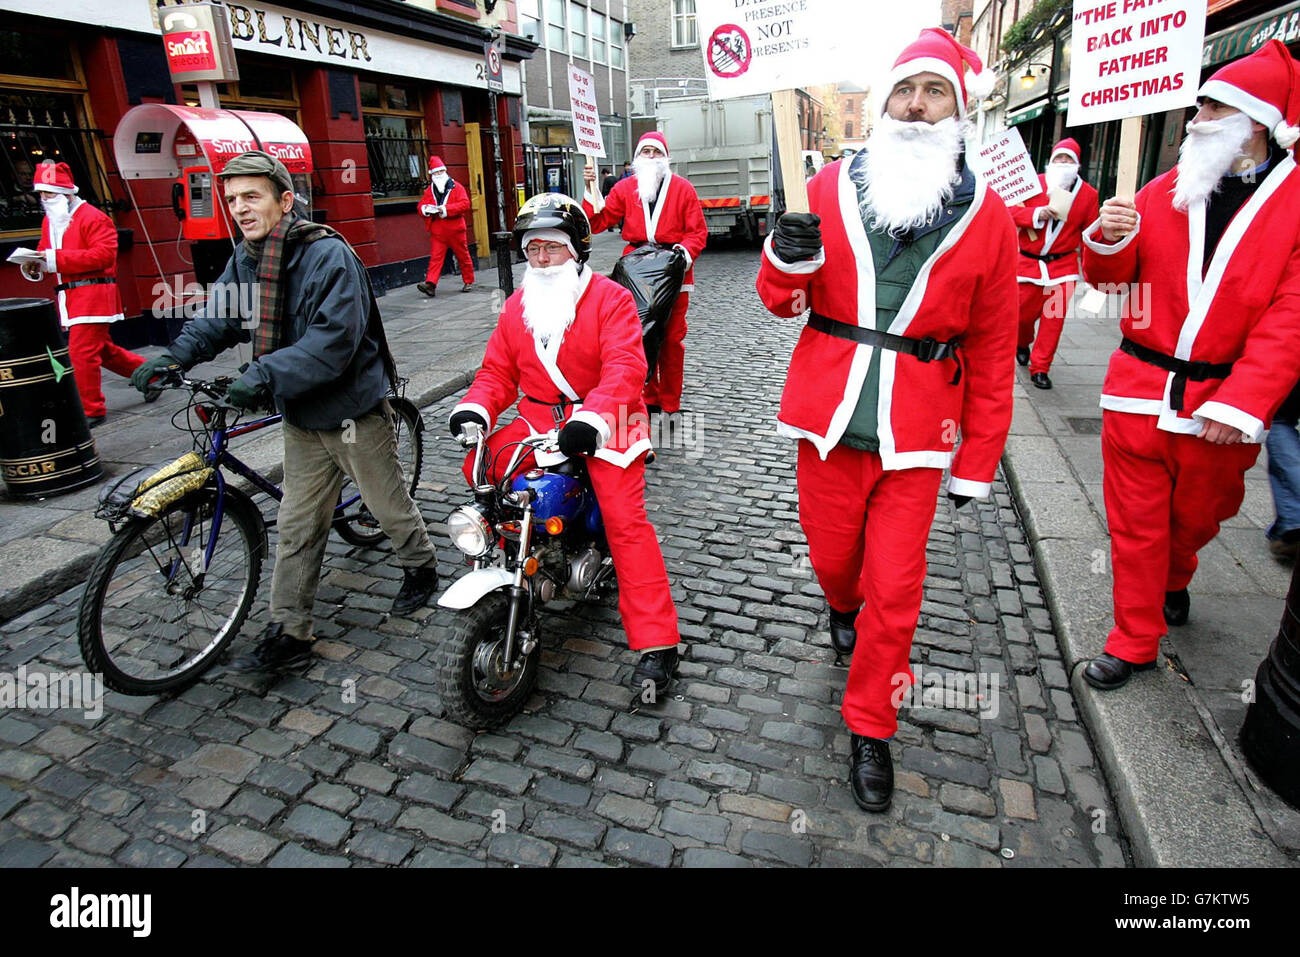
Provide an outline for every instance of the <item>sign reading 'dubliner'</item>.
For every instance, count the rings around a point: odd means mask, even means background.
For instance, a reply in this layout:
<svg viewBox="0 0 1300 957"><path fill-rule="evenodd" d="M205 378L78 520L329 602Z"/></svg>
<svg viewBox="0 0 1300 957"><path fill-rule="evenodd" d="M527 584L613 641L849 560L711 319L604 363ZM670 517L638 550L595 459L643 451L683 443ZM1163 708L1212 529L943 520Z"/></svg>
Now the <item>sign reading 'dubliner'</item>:
<svg viewBox="0 0 1300 957"><path fill-rule="evenodd" d="M997 138L985 143L970 157L973 170L977 172L985 184L993 188L1007 205L1019 203L1043 191L1031 158L1026 150L1019 130L1012 129Z"/></svg>
<svg viewBox="0 0 1300 957"><path fill-rule="evenodd" d="M569 65L569 87L575 140L578 152L593 157L600 158L605 156L594 82L590 74L575 66Z"/></svg>
<svg viewBox="0 0 1300 957"><path fill-rule="evenodd" d="M866 30L873 3L848 3L843 0L696 0L696 22L711 100L765 93L842 80L861 67L862 37Z"/></svg>
<svg viewBox="0 0 1300 957"><path fill-rule="evenodd" d="M1097 0L1074 0L1073 13L1069 108L1067 126L1097 123L1187 107L1195 102L1201 65L1207 0L1114 0L1098 4Z"/></svg>

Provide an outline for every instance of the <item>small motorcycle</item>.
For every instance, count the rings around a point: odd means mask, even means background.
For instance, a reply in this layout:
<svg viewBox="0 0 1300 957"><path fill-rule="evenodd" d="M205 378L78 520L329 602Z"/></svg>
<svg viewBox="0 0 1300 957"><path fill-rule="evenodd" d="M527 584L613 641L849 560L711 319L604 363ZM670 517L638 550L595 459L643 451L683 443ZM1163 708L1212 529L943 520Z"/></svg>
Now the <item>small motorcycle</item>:
<svg viewBox="0 0 1300 957"><path fill-rule="evenodd" d="M437 604L460 613L435 650L436 687L449 719L471 728L491 728L511 719L524 706L537 680L541 608L551 600L596 600L617 584L599 507L582 457L568 458L558 450L556 429L509 445L496 453L511 456L498 484L489 481L489 452L482 428L470 423L457 439L466 448L473 447L473 501L454 510L447 521L449 537L474 566L443 593ZM515 475L531 450L537 465Z"/></svg>

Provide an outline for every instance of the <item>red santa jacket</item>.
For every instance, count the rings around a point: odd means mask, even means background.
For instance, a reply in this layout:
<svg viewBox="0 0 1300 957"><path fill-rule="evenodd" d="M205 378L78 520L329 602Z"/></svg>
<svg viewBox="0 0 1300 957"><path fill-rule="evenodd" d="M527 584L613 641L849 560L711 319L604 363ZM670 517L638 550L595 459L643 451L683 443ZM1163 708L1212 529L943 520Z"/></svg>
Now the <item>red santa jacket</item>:
<svg viewBox="0 0 1300 957"><path fill-rule="evenodd" d="M630 176L618 181L608 196L602 198L598 190L589 189L583 199L583 208L590 221L593 234L599 234L622 221L622 237L628 245L624 251L626 255L637 243L651 242L669 245L682 244L690 258L683 284L683 291L693 290L693 264L704 249L708 238L708 229L696 191L688 180L668 172L661 184L653 214L637 192L636 177Z"/></svg>
<svg viewBox="0 0 1300 957"><path fill-rule="evenodd" d="M448 179L448 191L439 200L432 183L425 191L420 202L420 206L446 204L446 216L424 216L426 228L432 237L446 242L457 241L466 237L467 232L466 217L471 212L471 201L465 188L455 181Z"/></svg>
<svg viewBox="0 0 1300 957"><path fill-rule="evenodd" d="M57 302L63 327L84 323L108 323L124 319L123 308L116 280L117 232L112 220L94 205L74 197L70 222L57 241L52 241L49 219L45 219L37 250L45 253L47 270L56 273L56 284L75 283L93 279L112 279L112 282L81 285L57 293Z"/></svg>
<svg viewBox="0 0 1300 957"><path fill-rule="evenodd" d="M558 342L553 339L545 349L524 324L521 289L507 299L485 352L483 363L463 401L452 412L468 410L481 414L493 428L499 416L515 402L521 390L524 394L517 410L536 435L555 428L551 405L564 397L579 404L566 410L570 419L586 422L598 430L602 445L594 455L623 468L651 449L646 408L641 395L647 371L639 318L632 294L618 284L584 266L581 291L574 320Z"/></svg>
<svg viewBox="0 0 1300 957"><path fill-rule="evenodd" d="M1049 286L1082 278L1080 259L1081 236L1084 229L1099 217L1099 199L1097 190L1077 176L1072 191L1074 197L1065 221L1057 222L1047 219L1045 226L1035 225L1034 218L1036 211L1046 206L1048 201L1046 177L1040 173L1039 179L1043 192L1009 209L1018 231L1019 248L1023 251L1018 258L1018 282ZM1034 256L1067 253L1049 263L1023 254L1030 253ZM1036 238L1029 237L1032 230Z"/></svg>
<svg viewBox="0 0 1300 957"><path fill-rule="evenodd" d="M1124 337L1178 359L1235 364L1227 378L1186 382L1182 411L1174 411L1169 400L1174 374L1117 350L1110 359L1099 405L1104 409L1157 416L1159 429L1196 435L1208 418L1239 429L1252 441L1261 441L1275 411L1300 374L1300 215L1300 173L1290 153L1271 170L1229 224L1203 272L1206 203L1194 204L1184 213L1171 205L1177 167L1152 181L1137 193L1138 228L1118 243L1108 245L1101 236L1099 219L1084 232L1084 273L1091 284L1133 284L1119 323Z"/></svg>
<svg viewBox="0 0 1300 957"><path fill-rule="evenodd" d="M923 266L888 332L945 341L960 335L961 381L953 386L954 363L950 360L922 363L912 355L881 350L878 434L883 469L896 470L918 467L951 468L949 492L980 498L988 496L1011 421L1017 311L1015 234L1006 207L991 189L977 187L971 204ZM759 295L770 312L782 317L797 317L806 307L841 322L875 328L874 264L848 162L827 164L808 184L810 210L820 216L824 247L823 258L791 264L776 259L769 235L757 281ZM812 440L823 460L842 437L861 394L874 348L804 327L794 349L781 402L777 428L782 435ZM953 455L959 424L962 443Z"/></svg>

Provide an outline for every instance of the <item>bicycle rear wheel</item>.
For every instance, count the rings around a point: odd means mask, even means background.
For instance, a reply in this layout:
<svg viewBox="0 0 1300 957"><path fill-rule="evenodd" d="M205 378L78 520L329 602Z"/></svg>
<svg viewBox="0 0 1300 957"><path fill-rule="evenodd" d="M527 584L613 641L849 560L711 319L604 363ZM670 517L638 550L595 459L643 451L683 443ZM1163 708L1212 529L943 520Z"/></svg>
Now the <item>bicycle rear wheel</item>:
<svg viewBox="0 0 1300 957"><path fill-rule="evenodd" d="M218 499L216 488L207 487L173 504L155 519L132 519L117 532L102 551L90 575L79 609L79 645L89 670L101 673L107 687L128 695L149 695L189 685L211 666L237 634L254 601L261 572L263 531L256 511L232 506L228 496L210 561L207 557Z"/></svg>
<svg viewBox="0 0 1300 957"><path fill-rule="evenodd" d="M413 498L421 476L423 423L418 409L409 400L389 398L396 417L396 439L398 459L401 466L405 486ZM362 547L373 547L384 541L387 537L379 523L359 497L359 492L351 477L347 477L339 498L340 513L336 511L334 526L342 538L350 544ZM350 499L355 500L342 507Z"/></svg>

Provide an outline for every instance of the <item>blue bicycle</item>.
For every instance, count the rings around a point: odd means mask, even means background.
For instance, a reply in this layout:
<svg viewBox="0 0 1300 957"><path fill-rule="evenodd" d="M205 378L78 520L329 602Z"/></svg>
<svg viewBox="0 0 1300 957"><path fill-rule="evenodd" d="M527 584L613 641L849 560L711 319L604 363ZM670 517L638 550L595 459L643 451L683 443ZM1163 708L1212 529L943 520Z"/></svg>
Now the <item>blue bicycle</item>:
<svg viewBox="0 0 1300 957"><path fill-rule="evenodd" d="M223 402L231 378L208 382L174 376L165 386L190 390L189 402L174 415L173 424L195 437L194 449L161 469L140 469L103 488L96 516L107 520L114 533L92 568L80 605L78 623L80 649L89 670L101 673L108 688L128 695L150 695L183 687L198 679L225 651L246 619L255 598L268 545L267 529L276 520L264 518L253 498L228 480L225 471L241 476L278 503L282 489L230 452L230 441L262 430L282 420L278 413L240 422L243 412ZM373 548L387 537L346 477L334 511L333 527L349 544ZM410 492L414 496L421 470L423 421L413 402L390 395L399 458Z"/></svg>

